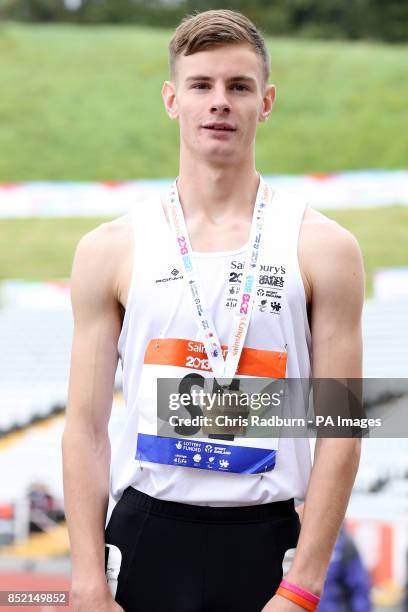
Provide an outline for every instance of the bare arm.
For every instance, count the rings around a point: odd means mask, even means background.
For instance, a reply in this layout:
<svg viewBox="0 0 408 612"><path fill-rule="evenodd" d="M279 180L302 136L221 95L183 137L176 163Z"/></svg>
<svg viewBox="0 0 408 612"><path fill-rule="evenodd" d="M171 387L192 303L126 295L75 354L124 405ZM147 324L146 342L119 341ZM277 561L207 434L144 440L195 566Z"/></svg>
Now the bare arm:
<svg viewBox="0 0 408 612"><path fill-rule="evenodd" d="M361 316L364 297L364 273L361 253L358 244L351 234L332 222L322 224L317 236L320 245L318 259L312 269L311 283L312 287L312 324L313 378L358 379L362 378L362 347ZM334 544L345 513L358 467L361 447L361 439L345 438L319 438L316 443L313 468L305 502L301 532L294 561L286 579L317 593L321 591Z"/></svg>
<svg viewBox="0 0 408 612"><path fill-rule="evenodd" d="M358 244L352 235L341 227L320 215L315 213L312 217L313 221L305 232L302 248L302 262L306 262L307 276L312 293L312 369L314 378L359 379L362 375L362 349L361 316L364 297L364 273L361 253ZM314 462L303 511L301 531L294 560L285 579L316 594L321 592L335 541L344 516L359 463L361 443L359 439L331 438L320 438L316 442ZM264 607L263 612L294 612L302 609L298 605L276 594Z"/></svg>
<svg viewBox="0 0 408 612"><path fill-rule="evenodd" d="M75 254L71 278L71 295L74 320L74 329L66 421L62 444L65 506L71 547L72 569L72 592L78 609L86 609L83 603L84 593L88 594L93 607L96 611L98 599L110 598L105 578L104 557L104 532L109 488L110 444L108 436L108 425L113 399L114 379L118 361L117 344L121 326L120 308L116 295L116 280L115 266L118 259L118 227L111 223L104 224L81 239Z"/></svg>

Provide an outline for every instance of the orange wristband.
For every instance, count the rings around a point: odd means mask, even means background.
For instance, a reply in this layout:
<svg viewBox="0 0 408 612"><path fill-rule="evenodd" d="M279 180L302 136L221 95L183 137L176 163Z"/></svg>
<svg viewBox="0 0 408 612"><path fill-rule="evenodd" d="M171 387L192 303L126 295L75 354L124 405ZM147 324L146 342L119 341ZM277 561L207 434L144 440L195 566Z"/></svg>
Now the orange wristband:
<svg viewBox="0 0 408 612"><path fill-rule="evenodd" d="M276 593L289 600L295 603L304 609L313 612L317 609L317 605L311 602L291 591L280 586L277 590Z"/></svg>

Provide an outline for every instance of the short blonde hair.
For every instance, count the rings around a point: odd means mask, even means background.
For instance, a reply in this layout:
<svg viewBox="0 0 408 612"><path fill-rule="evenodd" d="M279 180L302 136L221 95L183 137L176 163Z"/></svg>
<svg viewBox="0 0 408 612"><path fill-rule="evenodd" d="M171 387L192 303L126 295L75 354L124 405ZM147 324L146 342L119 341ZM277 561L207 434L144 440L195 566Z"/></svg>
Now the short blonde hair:
<svg viewBox="0 0 408 612"><path fill-rule="evenodd" d="M175 31L169 45L169 63L170 77L175 78L175 64L177 57L183 54L187 56L200 51L211 49L218 46L243 43L248 43L260 57L262 61L264 83L268 82L270 71L270 61L264 38L256 27L246 16L239 12L226 9L220 10L210 10L185 17Z"/></svg>

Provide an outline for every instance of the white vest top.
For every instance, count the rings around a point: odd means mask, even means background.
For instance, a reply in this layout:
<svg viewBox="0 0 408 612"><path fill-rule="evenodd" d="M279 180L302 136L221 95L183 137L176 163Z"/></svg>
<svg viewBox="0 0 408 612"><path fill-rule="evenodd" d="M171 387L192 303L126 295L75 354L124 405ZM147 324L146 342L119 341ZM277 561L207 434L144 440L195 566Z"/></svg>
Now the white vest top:
<svg viewBox="0 0 408 612"><path fill-rule="evenodd" d="M110 493L117 502L125 488L131 486L155 498L199 505L226 506L260 504L292 498L304 499L311 470L310 444L308 438L284 438L280 439L274 468L261 474L221 472L135 459L141 411L154 397L156 384L143 382L143 377L182 377L186 371L209 375L205 351L200 338L190 292L183 276L173 235L168 225L159 197L140 204L131 213L134 243L133 269L126 310L118 345L123 374L123 388L126 407L126 420L119 439L115 440L111 463ZM266 213L258 262L254 306L237 374L248 376L309 379L311 375L311 336L307 316L305 294L297 256L299 232L306 203L289 197L277 190ZM205 253L193 252L199 276L222 345L227 345L247 244L241 248L231 251ZM154 349L158 345L162 349L158 360ZM286 363L278 360L286 353ZM279 376L279 366L283 363L283 371Z"/></svg>

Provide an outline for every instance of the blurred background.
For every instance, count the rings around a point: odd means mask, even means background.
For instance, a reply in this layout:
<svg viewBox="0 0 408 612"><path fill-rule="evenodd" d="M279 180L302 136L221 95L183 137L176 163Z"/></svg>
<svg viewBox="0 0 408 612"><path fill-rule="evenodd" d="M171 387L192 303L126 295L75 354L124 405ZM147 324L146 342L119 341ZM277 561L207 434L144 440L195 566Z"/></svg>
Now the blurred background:
<svg viewBox="0 0 408 612"><path fill-rule="evenodd" d="M233 8L247 13L266 36L272 64L271 81L277 85L277 100L268 124L259 127L257 139L257 167L270 183L308 199L309 203L353 232L362 247L367 277L363 324L365 352L363 376L379 380L369 399L369 411L392 409L404 416L408 407L408 143L406 134L408 122L408 3L404 0L244 0L226 3L166 0L0 0L0 589L68 590L70 568L68 539L64 516L60 443L64 422L72 332L69 279L74 248L82 235L105 220L116 218L140 203L147 194L163 191L178 169L178 126L165 115L159 91L167 73L167 45L174 27L185 14L210 8ZM347 513L345 527L336 546L329 572L324 611L408 610L406 598L408 539L408 440L404 438L364 439L362 461ZM110 430L112 445L123 420L124 407L118 370Z"/></svg>

